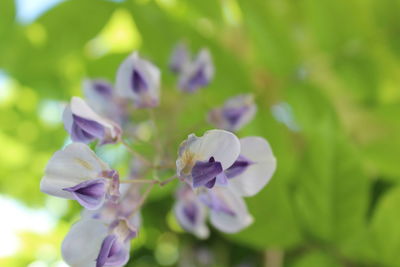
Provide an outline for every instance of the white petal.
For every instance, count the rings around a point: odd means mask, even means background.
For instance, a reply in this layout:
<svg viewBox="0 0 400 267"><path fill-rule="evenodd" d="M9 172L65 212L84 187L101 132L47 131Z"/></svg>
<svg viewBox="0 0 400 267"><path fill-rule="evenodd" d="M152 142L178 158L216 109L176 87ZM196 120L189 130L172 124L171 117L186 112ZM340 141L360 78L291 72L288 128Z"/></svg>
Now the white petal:
<svg viewBox="0 0 400 267"><path fill-rule="evenodd" d="M117 72L116 81L116 86L118 94L123 97L130 98L134 100L139 102L143 101L142 96L136 93L132 90L131 83L131 77L134 69L137 69L144 77L149 89L146 93L149 98L155 99L159 99L160 89L160 72L158 68L149 61L140 58L137 52L134 52L125 59L120 66Z"/></svg>
<svg viewBox="0 0 400 267"><path fill-rule="evenodd" d="M211 224L219 230L226 233L235 233L245 228L250 225L253 221L252 216L248 212L246 204L242 198L233 193L227 188L214 188L213 191L235 214L235 216L233 216L223 212L217 212L210 209L210 218Z"/></svg>
<svg viewBox="0 0 400 267"><path fill-rule="evenodd" d="M177 163L178 174L181 174L181 171L186 172L190 172L196 161L208 161L212 156L216 161L220 162L224 170L231 166L235 161L239 155L240 151L240 141L233 133L223 130L218 130L216 129L208 131L201 137L195 137L194 135L190 135L187 141L182 144L179 152L179 156Z"/></svg>
<svg viewBox="0 0 400 267"><path fill-rule="evenodd" d="M204 77L206 81L210 82L213 78L215 71L211 55L208 49L202 49L197 55L194 61L192 62L188 62L184 65L180 74L179 80L179 84L182 90L183 89L187 89L185 87L197 72L201 69L202 69L204 73Z"/></svg>
<svg viewBox="0 0 400 267"><path fill-rule="evenodd" d="M45 176L42 178L40 186L42 192L59 197L72 198L72 194L61 189L74 186L84 181L97 178L102 171L110 169L107 164L100 160L88 146L82 143L73 143L70 144L62 150L56 152L52 157L46 167L45 172Z"/></svg>
<svg viewBox="0 0 400 267"><path fill-rule="evenodd" d="M198 200L192 199L193 203L197 206L199 212L198 215L197 221L195 225L192 224L184 214L184 210L185 202L182 200L177 200L177 201L174 206L174 212L176 217L182 228L198 237L198 238L203 239L207 238L209 235L209 230L206 224L206 210L204 206Z"/></svg>
<svg viewBox="0 0 400 267"><path fill-rule="evenodd" d="M103 84L104 86L108 86L112 88L110 84L106 81L101 79L89 80L91 79L85 79L82 83L83 92L85 97L85 100L88 104L96 113L111 119L117 120L118 114L118 107L114 100L112 92L110 95L106 94L99 93L95 88L97 84Z"/></svg>
<svg viewBox="0 0 400 267"><path fill-rule="evenodd" d="M63 112L63 119L64 127L67 132L71 132L72 127L73 123L73 118L71 109L69 103L65 108Z"/></svg>
<svg viewBox="0 0 400 267"><path fill-rule="evenodd" d="M69 232L65 238L62 244L62 254L63 258L70 266L79 267L95 267L97 257L100 251L101 245L106 236L108 232L108 228L99 220L90 219L87 219L76 222L71 228Z"/></svg>
<svg viewBox="0 0 400 267"><path fill-rule="evenodd" d="M72 97L70 104L70 107L73 114L86 119L95 121L100 123L101 124L107 124L107 122L104 122L104 119L92 110L90 107L82 98L78 97Z"/></svg>
<svg viewBox="0 0 400 267"><path fill-rule="evenodd" d="M264 138L258 137L248 137L240 139L241 147L241 154L252 162L253 162L243 173L229 180L229 186L232 191L242 196L252 196L256 194L268 183L276 169L276 160L269 144Z"/></svg>

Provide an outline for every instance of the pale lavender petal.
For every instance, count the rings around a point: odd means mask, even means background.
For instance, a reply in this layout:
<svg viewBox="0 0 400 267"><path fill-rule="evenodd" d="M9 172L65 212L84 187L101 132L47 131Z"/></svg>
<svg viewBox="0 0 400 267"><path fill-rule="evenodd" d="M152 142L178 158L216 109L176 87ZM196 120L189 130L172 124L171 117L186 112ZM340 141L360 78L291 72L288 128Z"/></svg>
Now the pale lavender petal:
<svg viewBox="0 0 400 267"><path fill-rule="evenodd" d="M106 192L106 188L105 179L100 178L85 181L75 186L62 189L71 193L78 202L87 209L92 210L99 208L103 202Z"/></svg>
<svg viewBox="0 0 400 267"><path fill-rule="evenodd" d="M244 156L240 155L233 165L226 170L225 171L226 176L230 179L235 177L243 173L253 162L252 162Z"/></svg>
<svg viewBox="0 0 400 267"><path fill-rule="evenodd" d="M201 194L200 195L200 200L212 210L216 212L221 212L228 215L233 216L235 216L235 212L234 212L232 207L231 207L225 202L223 198L222 198L214 192L210 191L208 191Z"/></svg>
<svg viewBox="0 0 400 267"><path fill-rule="evenodd" d="M104 240L102 243L98 257L96 260L96 267L100 267L104 266L110 253L112 247L116 240L116 236L114 235L108 235Z"/></svg>
<svg viewBox="0 0 400 267"><path fill-rule="evenodd" d="M108 233L108 228L102 221L91 219L83 219L72 225L70 230L62 243L61 250L63 258L68 265L68 266L83 267L95 267L97 258L102 244Z"/></svg>
<svg viewBox="0 0 400 267"><path fill-rule="evenodd" d="M123 98L127 98L133 100L137 108L149 108L159 105L160 87L160 70L150 62L144 59L140 58L137 52L130 54L130 56L124 60L117 71L116 84L117 93Z"/></svg>
<svg viewBox="0 0 400 267"><path fill-rule="evenodd" d="M234 128L238 123L242 116L246 113L249 108L250 107L244 106L241 107L225 108L222 110L222 113L225 118L231 125L232 128Z"/></svg>
<svg viewBox="0 0 400 267"><path fill-rule="evenodd" d="M72 97L70 104L66 108L64 114L64 122L66 130L69 132L73 141L78 142L88 143L96 139L100 139L101 144L108 143L117 142L121 134L121 130L119 126L113 122L100 116L92 110L92 108L82 99L78 97Z"/></svg>
<svg viewBox="0 0 400 267"><path fill-rule="evenodd" d="M122 244L115 235L108 235L104 240L101 247L98 257L96 260L96 267L111 266L119 266L124 265L128 261L129 255L129 245Z"/></svg>
<svg viewBox="0 0 400 267"><path fill-rule="evenodd" d="M236 194L242 196L252 196L258 193L270 180L276 168L276 159L268 142L264 138L258 137L247 137L240 140L241 146L241 150L240 154L247 159L239 164L236 162L233 164L232 169L228 169L226 172L230 179L228 187ZM251 161L251 164L248 164L244 161Z"/></svg>
<svg viewBox="0 0 400 267"><path fill-rule="evenodd" d="M204 238L208 237L209 233L209 229L206 225L206 208L198 199L189 185L185 185L178 190L177 195L177 200L174 206L174 212L177 219L179 223L185 230L194 234L200 238Z"/></svg>
<svg viewBox="0 0 400 267"><path fill-rule="evenodd" d="M113 246L112 246L105 264L107 265L105 266L122 266L124 265L128 262L129 258L129 250L130 244L128 243L123 243L116 241L118 242L114 242Z"/></svg>
<svg viewBox="0 0 400 267"><path fill-rule="evenodd" d="M71 143L62 150L56 152L50 160L46 167L44 176L41 181L40 188L42 192L55 196L64 198L73 199L73 194L62 189L75 186L85 181L95 179L101 177L100 174L110 169L108 165L99 159L96 155L86 144L80 143Z"/></svg>
<svg viewBox="0 0 400 267"><path fill-rule="evenodd" d="M216 176L216 182L218 185L225 186L228 184L228 178L224 172L220 173L220 174Z"/></svg>
<svg viewBox="0 0 400 267"><path fill-rule="evenodd" d="M208 188L212 188L214 185L216 176L223 172L222 166L220 162L215 161L213 157L211 157L208 162L201 161L197 161L193 168L192 169L193 187L207 186Z"/></svg>
<svg viewBox="0 0 400 267"><path fill-rule="evenodd" d="M189 222L194 225L196 222L198 218L199 214L199 210L198 206L194 203L192 202L188 202L190 203L186 203L183 208L183 213Z"/></svg>
<svg viewBox="0 0 400 267"><path fill-rule="evenodd" d="M227 188L219 187L214 189L212 193L213 197L214 207L210 211L210 218L211 224L219 230L228 233L235 233L243 229L249 225L253 222L253 218L248 212L246 204L242 198ZM224 211L228 207L229 212ZM218 203L223 203L221 208L221 204L215 204Z"/></svg>
<svg viewBox="0 0 400 267"><path fill-rule="evenodd" d="M196 91L196 90L209 84L213 77L214 73L214 68L211 57L210 53L206 49L202 49L198 54L195 60L189 64L186 64L184 69L182 70L179 81L179 86L183 91L192 92Z"/></svg>
<svg viewBox="0 0 400 267"><path fill-rule="evenodd" d="M250 94L242 94L229 99L224 103L223 107L213 109L209 112L208 117L209 122L219 128L231 131L236 131L240 129L252 120L256 112L257 108L254 102L253 96Z"/></svg>
<svg viewBox="0 0 400 267"><path fill-rule="evenodd" d="M92 87L96 94L100 95L105 98L111 99L111 98L113 94L113 90L112 85L107 82L100 80L93 80L92 83Z"/></svg>
<svg viewBox="0 0 400 267"><path fill-rule="evenodd" d="M200 66L198 70L190 77L187 83L188 84L183 84L182 86L185 90L189 92L193 92L202 87L206 86L211 81L209 80L208 80L205 74L204 66Z"/></svg>
<svg viewBox="0 0 400 267"><path fill-rule="evenodd" d="M104 80L98 79L93 80L85 79L82 86L84 92L85 100L88 104L95 112L104 117L120 124L122 123L125 115L125 109L120 99L117 99L112 85L108 82Z"/></svg>
<svg viewBox="0 0 400 267"><path fill-rule="evenodd" d="M169 67L173 73L180 73L188 62L189 62L189 52L187 49L186 45L183 43L179 43L175 48L172 54L170 61Z"/></svg>

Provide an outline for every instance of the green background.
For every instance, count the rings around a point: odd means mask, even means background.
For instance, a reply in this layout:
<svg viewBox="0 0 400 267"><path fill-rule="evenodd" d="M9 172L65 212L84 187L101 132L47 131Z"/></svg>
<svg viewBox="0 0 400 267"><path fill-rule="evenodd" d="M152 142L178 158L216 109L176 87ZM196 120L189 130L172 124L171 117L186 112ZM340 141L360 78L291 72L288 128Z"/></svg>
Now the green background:
<svg viewBox="0 0 400 267"><path fill-rule="evenodd" d="M180 230L169 212L174 200L170 195L176 184L167 187L164 193L157 190L143 210L144 225L141 236L135 240L129 266L243 266L302 267L337 266L400 266L400 122L400 1L396 0L175 0L142 0L115 2L95 0L73 0L60 3L30 23L17 23L15 3L10 0L0 0L0 71L7 78L0 91L0 190L2 198L13 199L31 211L46 211L57 223L45 232L18 231L17 235L21 243L17 251L0 259L0 266L60 266L60 244L69 227L79 217L79 207L74 203L49 197L39 192L39 183L45 166L52 153L61 148L67 137L60 120L62 105L74 95L81 95L81 82L84 77L103 77L113 81L120 61L135 49L163 70L162 107L155 110L160 134L171 137L173 141L165 149L174 156L179 143L195 128L198 134L211 127L203 121L210 107L221 105L228 97L244 92L254 93L258 108L256 117L238 136L259 135L268 139L277 158L278 168L269 185L255 197L246 200L256 223L239 234L225 235L213 230L210 240L200 241ZM166 68L173 45L183 39L194 52L203 47L209 47L217 70L215 78L209 87L193 95L184 96L176 90L176 79ZM138 114L139 119L147 114ZM1 214L5 218L12 214Z"/></svg>

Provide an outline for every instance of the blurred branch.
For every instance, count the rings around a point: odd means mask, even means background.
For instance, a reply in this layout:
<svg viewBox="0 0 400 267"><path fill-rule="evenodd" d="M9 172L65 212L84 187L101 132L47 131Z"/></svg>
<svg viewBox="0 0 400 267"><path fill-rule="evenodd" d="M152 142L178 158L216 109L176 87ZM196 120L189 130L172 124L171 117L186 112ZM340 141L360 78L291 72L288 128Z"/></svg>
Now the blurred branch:
<svg viewBox="0 0 400 267"><path fill-rule="evenodd" d="M266 250L264 255L265 257L265 264L263 264L267 267L282 267L283 265L284 253L282 250L276 249L270 249Z"/></svg>

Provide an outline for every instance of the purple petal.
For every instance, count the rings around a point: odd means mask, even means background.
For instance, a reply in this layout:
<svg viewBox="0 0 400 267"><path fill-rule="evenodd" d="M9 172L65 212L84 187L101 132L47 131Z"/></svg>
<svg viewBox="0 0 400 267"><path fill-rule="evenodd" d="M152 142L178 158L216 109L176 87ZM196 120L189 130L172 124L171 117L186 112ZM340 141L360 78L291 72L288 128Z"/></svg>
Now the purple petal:
<svg viewBox="0 0 400 267"><path fill-rule="evenodd" d="M116 240L116 236L114 235L110 235L106 237L102 243L98 257L96 260L96 267L100 267L104 266L106 262L110 252L112 246Z"/></svg>
<svg viewBox="0 0 400 267"><path fill-rule="evenodd" d="M235 177L243 173L253 162L252 162L245 157L241 155L240 155L233 165L226 170L225 171L226 176L230 179Z"/></svg>
<svg viewBox="0 0 400 267"><path fill-rule="evenodd" d="M204 65L202 67L201 65L198 69L192 76L185 87L188 90L186 91L192 92L198 89L198 88L206 86L210 81L207 78L205 74Z"/></svg>
<svg viewBox="0 0 400 267"><path fill-rule="evenodd" d="M213 179L206 183L205 186L206 187L210 189L213 188L216 182L216 178L213 178Z"/></svg>
<svg viewBox="0 0 400 267"><path fill-rule="evenodd" d="M132 89L134 92L139 94L144 92L148 90L148 87L147 82L146 82L144 77L143 76L138 70L134 69L131 78L131 85Z"/></svg>
<svg viewBox="0 0 400 267"><path fill-rule="evenodd" d="M117 266L124 265L129 257L128 251L125 245L119 241L115 235L108 235L104 240L101 247L98 257L96 260L96 267L111 266Z"/></svg>
<svg viewBox="0 0 400 267"><path fill-rule="evenodd" d="M210 188L214 186L215 182L216 181L212 182L213 179L223 171L221 163L217 161L216 162L212 156L208 162L201 161L197 161L193 168L192 167L193 187L195 187L206 186Z"/></svg>
<svg viewBox="0 0 400 267"><path fill-rule="evenodd" d="M172 72L176 73L180 73L183 69L183 68L188 61L189 59L189 53L186 47L183 43L176 45L171 57L169 66Z"/></svg>
<svg viewBox="0 0 400 267"><path fill-rule="evenodd" d="M200 195L200 200L212 210L217 212L221 212L231 216L235 216L235 212L225 203L225 201L216 194L212 192L208 192Z"/></svg>
<svg viewBox="0 0 400 267"><path fill-rule="evenodd" d="M231 125L231 127L234 127L239 121L241 117L245 114L248 109L247 105L243 107L229 108L224 108L222 111L222 113L224 117Z"/></svg>
<svg viewBox="0 0 400 267"><path fill-rule="evenodd" d="M95 140L95 137L84 131L75 123L72 124L71 135L71 139L75 142L89 143L94 140Z"/></svg>
<svg viewBox="0 0 400 267"><path fill-rule="evenodd" d="M92 141L97 138L101 139L105 136L105 131L103 126L97 122L92 120L88 120L78 116L74 115L73 116L73 121L71 133L71 137L73 141L88 143Z"/></svg>
<svg viewBox="0 0 400 267"><path fill-rule="evenodd" d="M69 192L70 192L79 203L86 208L90 210L97 209L102 202L106 193L106 189L105 180L101 178L97 178L99 179L94 179L83 182L75 186L62 189Z"/></svg>
<svg viewBox="0 0 400 267"><path fill-rule="evenodd" d="M106 98L111 98L112 96L112 87L109 83L102 81L96 80L98 81L93 81L93 88L98 94L103 96Z"/></svg>
<svg viewBox="0 0 400 267"><path fill-rule="evenodd" d="M194 225L196 223L198 216L199 209L195 203L190 202L186 204L183 209L183 213L186 217L190 223Z"/></svg>

